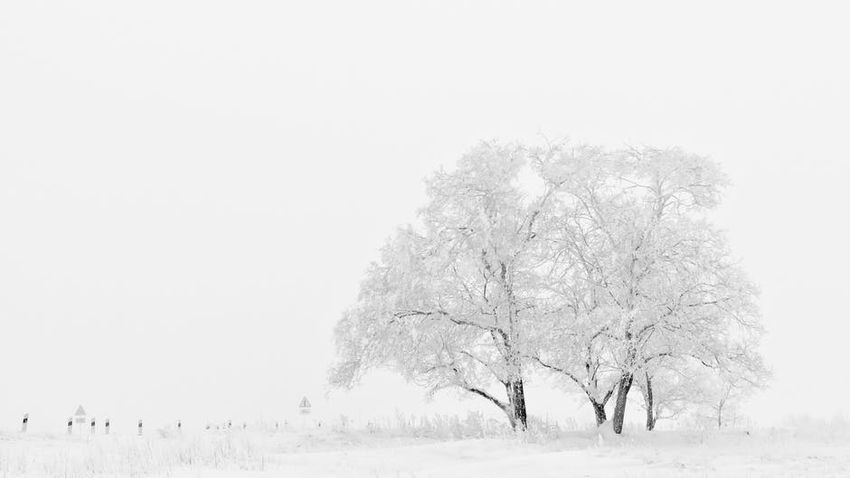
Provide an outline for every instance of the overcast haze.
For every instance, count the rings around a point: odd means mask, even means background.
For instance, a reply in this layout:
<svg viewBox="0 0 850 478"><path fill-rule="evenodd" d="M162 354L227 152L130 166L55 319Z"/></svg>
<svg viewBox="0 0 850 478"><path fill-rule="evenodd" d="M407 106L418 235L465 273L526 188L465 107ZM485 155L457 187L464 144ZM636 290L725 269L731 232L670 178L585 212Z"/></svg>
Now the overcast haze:
<svg viewBox="0 0 850 478"><path fill-rule="evenodd" d="M33 414L33 425L62 421L81 402L95 415L110 414L117 425L143 417L153 421L270 418L290 414L305 393L331 414L370 409L419 413L419 391L395 386L399 380L379 374L352 394L332 393L325 402L326 370L333 356L331 329L343 310L355 300L361 275L396 225L413 220L424 199L423 178L441 165L448 166L480 139L539 141L564 137L616 147L626 144L677 145L718 160L734 181L717 216L746 270L760 287L763 319L769 332L762 349L776 376L770 390L754 397L747 410L758 420L773 421L792 413L849 414L850 404L829 398L849 394L846 297L850 265L846 211L850 67L846 57L850 38L839 2L787 9L773 2L690 5L586 2L285 2L60 2L6 1L0 4L0 389L0 429L15 428L23 411ZM567 394L529 390L530 413L564 414L558 404ZM470 399L463 406L484 411L490 405ZM456 398L448 392L427 410Z"/></svg>

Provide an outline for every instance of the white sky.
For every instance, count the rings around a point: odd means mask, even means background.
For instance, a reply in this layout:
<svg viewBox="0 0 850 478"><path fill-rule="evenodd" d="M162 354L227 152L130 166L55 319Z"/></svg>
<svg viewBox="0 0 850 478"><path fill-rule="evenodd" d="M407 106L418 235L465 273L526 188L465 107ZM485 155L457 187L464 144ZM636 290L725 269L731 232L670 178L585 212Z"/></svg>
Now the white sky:
<svg viewBox="0 0 850 478"><path fill-rule="evenodd" d="M326 368L332 357L331 330L342 309L354 301L362 272L395 226L411 220L424 199L422 178L481 139L540 141L541 134L618 146L627 142L682 146L721 161L735 182L718 217L747 268L761 287L764 321L770 332L762 348L776 375L772 389L753 400L750 413L762 421L804 412L827 416L850 412L846 306L849 263L845 190L850 167L847 136L850 109L847 12L815 1L787 9L776 2L723 4L568 2L320 2L238 1L56 2L13 0L0 2L0 429L16 428L22 412L31 412L34 426L58 429L79 402L119 426L141 417L158 424L179 417L194 425L208 419L279 417L291 413L304 393L327 412L450 410L451 394L422 409L416 390L398 386L398 380L379 374L354 393L324 396ZM577 398L533 388L528 395L532 414L591 416ZM462 406L486 411L492 406L472 399Z"/></svg>

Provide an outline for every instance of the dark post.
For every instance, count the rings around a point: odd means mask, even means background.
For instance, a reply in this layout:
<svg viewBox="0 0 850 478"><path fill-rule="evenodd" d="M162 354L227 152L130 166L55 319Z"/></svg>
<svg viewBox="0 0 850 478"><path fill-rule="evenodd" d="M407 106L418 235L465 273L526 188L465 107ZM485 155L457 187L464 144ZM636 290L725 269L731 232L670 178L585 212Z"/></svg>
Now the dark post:
<svg viewBox="0 0 850 478"><path fill-rule="evenodd" d="M96 421L94 417L92 417L91 422L91 434L94 435L96 430Z"/></svg>
<svg viewBox="0 0 850 478"><path fill-rule="evenodd" d="M67 421L67 431L68 435L71 435L72 433L73 419L72 417L69 417Z"/></svg>
<svg viewBox="0 0 850 478"><path fill-rule="evenodd" d="M138 422L138 436L142 436L143 432L143 423L141 419Z"/></svg>
<svg viewBox="0 0 850 478"><path fill-rule="evenodd" d="M104 427L105 425L105 434L108 435L109 435L110 431L110 421L108 417L107 419L106 417Z"/></svg>
<svg viewBox="0 0 850 478"><path fill-rule="evenodd" d="M22 433L26 433L27 432L28 422L29 417L28 413L23 414L22 425L22 430L21 428Z"/></svg>

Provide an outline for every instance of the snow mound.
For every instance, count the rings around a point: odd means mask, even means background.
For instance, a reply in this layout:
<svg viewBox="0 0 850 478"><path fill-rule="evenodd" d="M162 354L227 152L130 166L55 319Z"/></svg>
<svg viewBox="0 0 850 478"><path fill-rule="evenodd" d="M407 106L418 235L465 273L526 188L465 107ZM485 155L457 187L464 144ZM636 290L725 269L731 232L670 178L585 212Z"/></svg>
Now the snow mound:
<svg viewBox="0 0 850 478"><path fill-rule="evenodd" d="M596 438L598 446L603 446L607 442L611 442L617 439L617 435L614 431L613 427L613 423L610 419L599 426L596 431Z"/></svg>

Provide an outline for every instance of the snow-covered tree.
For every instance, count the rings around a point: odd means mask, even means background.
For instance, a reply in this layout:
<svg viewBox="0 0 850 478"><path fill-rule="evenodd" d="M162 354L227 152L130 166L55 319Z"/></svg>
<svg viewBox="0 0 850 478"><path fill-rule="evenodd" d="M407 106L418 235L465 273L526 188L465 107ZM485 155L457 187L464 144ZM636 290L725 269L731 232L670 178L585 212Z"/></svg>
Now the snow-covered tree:
<svg viewBox="0 0 850 478"><path fill-rule="evenodd" d="M675 149L644 148L610 152L597 147L557 144L531 150L519 146L483 143L461 158L455 171L437 173L427 182L429 202L420 212L422 224L401 229L383 250L381 259L368 270L358 302L339 323L336 333L340 361L331 373L334 384L349 385L372 367L388 366L434 391L453 386L485 398L503 410L514 427L526 428L524 381L530 363L563 376L579 387L591 403L598 424L607 420L605 405L615 395L614 432L621 433L630 388L637 379L647 401L650 428L666 408L688 401L680 395L695 392L674 377L697 365L734 378L733 370L746 370L754 377L764 376L756 348L761 331L755 299L756 291L733 259L722 234L710 223L708 214L718 202L726 179L713 161ZM529 176L541 182L536 194L521 179Z"/></svg>
<svg viewBox="0 0 850 478"><path fill-rule="evenodd" d="M528 330L533 327L539 296L540 241L537 229L551 193L530 199L520 182L520 173L526 169L525 154L520 147L483 143L462 157L455 172L437 172L427 183L429 202L421 212L422 228L404 228L384 249L380 261L372 265L361 288L360 300L337 325L336 338L340 361L330 374L333 384L349 385L368 369L387 365L401 372L409 380L429 387L433 391L453 386L485 398L503 410L514 428L525 429L527 420L524 383Z"/></svg>
<svg viewBox="0 0 850 478"><path fill-rule="evenodd" d="M737 347L737 354L730 354L726 359L722 359L706 373L698 375L700 382L700 393L693 396L692 404L696 406L696 414L707 418L709 422L720 428L724 427L729 421L730 416L734 418L742 401L755 391L765 387L771 375L758 354L752 353L752 347Z"/></svg>
<svg viewBox="0 0 850 478"><path fill-rule="evenodd" d="M711 372L705 366L686 359L664 358L652 362L642 369L636 376L636 382L643 398L642 406L646 414L646 430L653 431L659 420L680 418L689 410L699 407L698 402L703 397L705 381L701 378Z"/></svg>
<svg viewBox="0 0 850 478"><path fill-rule="evenodd" d="M712 368L755 352L752 347L760 332L754 299L755 291L732 258L721 234L707 221L707 214L717 203L726 180L713 162L677 149L662 150L646 148L611 153L557 145L536 152L536 159L546 182L559 185L557 199L562 215L555 218L561 225L550 229L549 239L556 245L556 257L567 281L588 283L586 296L594 317L587 321L589 336L605 339L597 359L617 369L617 393L613 419L615 432L621 433L629 390L635 378L654 361L666 358L691 357Z"/></svg>

